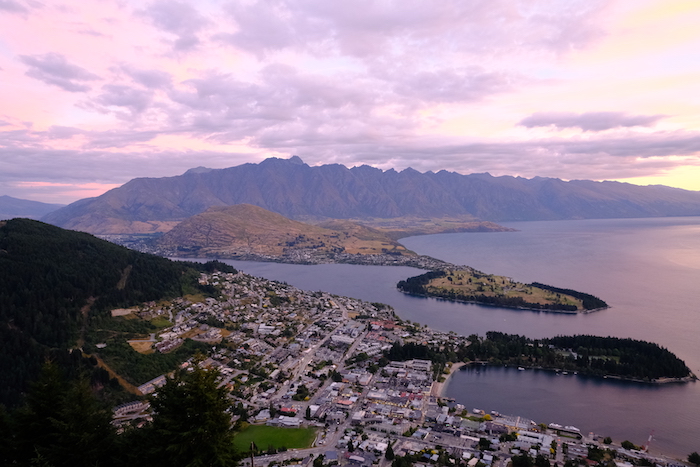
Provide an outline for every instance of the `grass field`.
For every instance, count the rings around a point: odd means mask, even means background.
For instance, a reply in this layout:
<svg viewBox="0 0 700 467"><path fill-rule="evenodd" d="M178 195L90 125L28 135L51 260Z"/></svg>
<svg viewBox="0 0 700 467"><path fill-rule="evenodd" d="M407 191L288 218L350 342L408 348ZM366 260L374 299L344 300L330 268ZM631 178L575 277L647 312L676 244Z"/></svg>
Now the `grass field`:
<svg viewBox="0 0 700 467"><path fill-rule="evenodd" d="M507 277L480 273L467 270L451 271L444 277L431 280L427 287L439 290L453 290L467 295L472 294L482 294L488 296L522 297L527 303L548 304L559 303L576 306L579 310L583 309L582 301L569 295L559 294L525 284L513 281Z"/></svg>
<svg viewBox="0 0 700 467"><path fill-rule="evenodd" d="M166 317L160 316L155 318L151 319L151 324L152 324L158 328L163 328L167 327L172 326L173 322L172 324Z"/></svg>
<svg viewBox="0 0 700 467"><path fill-rule="evenodd" d="M133 349L142 354L150 354L154 352L152 346L154 342L150 341L131 340L127 342L130 344Z"/></svg>
<svg viewBox="0 0 700 467"><path fill-rule="evenodd" d="M314 428L287 428L273 427L261 425L251 425L242 431L237 433L234 439L234 444L239 453L246 453L250 451L251 442L254 442L259 450L266 450L270 447L277 449L284 447L289 449L296 448L309 448L315 439L316 431Z"/></svg>

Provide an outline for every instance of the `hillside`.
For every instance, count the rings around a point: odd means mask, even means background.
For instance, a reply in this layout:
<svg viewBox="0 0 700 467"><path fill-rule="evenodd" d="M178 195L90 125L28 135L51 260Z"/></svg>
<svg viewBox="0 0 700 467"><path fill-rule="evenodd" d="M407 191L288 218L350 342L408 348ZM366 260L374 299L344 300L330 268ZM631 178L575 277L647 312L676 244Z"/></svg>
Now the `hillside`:
<svg viewBox="0 0 700 467"><path fill-rule="evenodd" d="M99 234L165 232L178 223L213 206L252 204L293 219L388 219L405 217L478 219L493 222L531 220L679 216L700 215L700 193L660 186L639 186L617 182L569 181L547 178L494 177L488 174L464 175L446 171L421 173L409 168L400 172L364 166L350 168L337 164L311 167L295 156L289 159L269 158L258 164L246 164L224 169L194 169L175 177L135 179L98 197L81 200L47 215L43 220L62 227Z"/></svg>
<svg viewBox="0 0 700 467"><path fill-rule="evenodd" d="M323 253L376 254L386 253L404 255L414 255L404 247L377 230L346 221L333 221L322 225L313 225L292 220L281 215L253 205L242 204L231 206L219 206L211 208L182 222L158 239L156 243L158 248L177 255L214 256L268 255L277 256L307 250Z"/></svg>
<svg viewBox="0 0 700 467"><path fill-rule="evenodd" d="M224 265L173 262L164 258L143 254L106 242L84 233L69 231L26 218L0 222L0 342L0 372L3 376L3 383L0 387L0 403L15 405L28 381L36 378L40 367L46 357L75 368L87 367L92 371L95 363L88 364L82 360L80 352L69 354L68 349L80 349L84 340L89 339L95 329L108 330L113 326L122 326L121 331L129 331L128 323L111 319L109 308L130 306L146 301L178 296L198 290L199 272ZM109 378L97 371L92 373L98 385L109 384Z"/></svg>
<svg viewBox="0 0 700 467"><path fill-rule="evenodd" d="M4 195L0 197L0 220L5 220L20 217L25 218L38 219L53 211L65 206L60 204L51 204L11 197Z"/></svg>

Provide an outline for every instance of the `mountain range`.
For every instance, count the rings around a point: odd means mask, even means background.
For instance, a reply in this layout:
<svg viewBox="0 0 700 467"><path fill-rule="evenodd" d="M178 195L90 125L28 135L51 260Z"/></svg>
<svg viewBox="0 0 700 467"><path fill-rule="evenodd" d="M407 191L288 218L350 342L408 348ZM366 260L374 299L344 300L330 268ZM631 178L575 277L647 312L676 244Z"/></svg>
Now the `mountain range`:
<svg viewBox="0 0 700 467"><path fill-rule="evenodd" d="M65 206L61 204L52 204L16 198L4 195L0 196L0 220L5 220L20 217L34 219L38 219L53 211Z"/></svg>
<svg viewBox="0 0 700 467"><path fill-rule="evenodd" d="M612 181L598 182L583 180L563 181L559 179L536 177L532 179L508 176L494 177L487 173L466 175L445 171L422 173L410 168L401 171L377 169L366 165L350 168L337 164L309 166L295 155L289 159L269 158L257 164L249 163L225 169L195 168L179 176L159 178L137 178L98 197L80 200L46 215L42 220L61 227L101 234L166 232L176 224L213 206L225 206L245 203L258 206L296 220L350 219L445 218L479 219L492 222L538 220L680 216L700 215L700 192L660 186L640 186Z"/></svg>

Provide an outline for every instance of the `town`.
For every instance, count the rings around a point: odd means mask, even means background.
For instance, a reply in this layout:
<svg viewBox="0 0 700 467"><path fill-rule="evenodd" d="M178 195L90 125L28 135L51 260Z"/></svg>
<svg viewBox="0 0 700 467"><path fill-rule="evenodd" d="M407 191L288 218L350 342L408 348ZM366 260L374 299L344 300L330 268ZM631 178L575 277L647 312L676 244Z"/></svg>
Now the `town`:
<svg viewBox="0 0 700 467"><path fill-rule="evenodd" d="M402 321L390 306L319 292L305 292L289 285L238 273L201 274L199 284L214 287L219 297L192 301L180 298L166 304L147 303L137 308L113 310L112 315L148 320L162 319L170 324L148 338L128 341L135 350L143 353L170 352L182 345L187 338L212 345L203 366L217 369L233 401L243 410L232 417L234 422L244 417L248 423L289 428L307 427L315 430L315 439L310 447L293 449L270 449L244 461L244 465L264 466L302 464L341 465L369 466L390 464L392 459L411 456L415 465L467 465L471 467L532 465L525 460L536 460L535 465L576 465L614 455L616 465L682 465L675 460L651 456L645 446L612 446L611 441L592 433L585 436L578 428L551 423L547 426L521 417L471 409L441 396L450 373L459 369L463 363L454 362L441 365L426 359L389 360L391 347L418 344L437 347L468 344L468 337L430 329L420 324ZM133 401L114 409L114 425L140 425L150 418L148 401ZM144 395L152 394L166 382L167 375L160 375L137 388Z"/></svg>

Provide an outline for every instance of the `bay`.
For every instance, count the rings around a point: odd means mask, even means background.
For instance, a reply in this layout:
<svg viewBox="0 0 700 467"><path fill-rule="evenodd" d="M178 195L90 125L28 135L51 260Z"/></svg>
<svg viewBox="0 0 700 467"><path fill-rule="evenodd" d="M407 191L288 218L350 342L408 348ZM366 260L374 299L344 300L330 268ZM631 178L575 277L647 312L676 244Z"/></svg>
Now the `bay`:
<svg viewBox="0 0 700 467"><path fill-rule="evenodd" d="M546 321L517 319L521 333L533 337L558 334L589 334L636 338L658 343L683 358L695 374L700 374L700 217L681 218L626 219L505 223L519 232L463 235L439 235L406 239L404 245L415 251L459 264L466 264L486 272L507 275L524 282L536 281L591 293L608 301L609 309L585 315L549 317ZM611 436L619 442L625 438L640 446L654 429L651 451L683 457L700 448L700 383L657 386L571 376L567 377L532 371L520 372L514 369L490 369L484 372L458 372L447 388L449 396L490 410L509 411L540 421L576 425L583 430ZM493 322L494 329L509 332L514 328L505 319Z"/></svg>
<svg viewBox="0 0 700 467"><path fill-rule="evenodd" d="M289 283L303 289L324 291L392 305L401 318L426 324L436 329L481 335L490 330L521 334L535 338L564 334L588 334L635 338L659 343L684 359L694 373L700 372L700 217L682 218L624 219L509 223L518 232L445 234L407 238L400 241L411 250L457 264L466 264L488 273L505 275L522 282L535 281L594 294L608 302L609 309L588 314L570 315L499 308L407 296L395 289L397 281L422 272L414 268L347 265L303 265L226 261L248 273ZM574 376L562 377L541 372L491 368L483 372L468 371L456 373L447 388L447 394L468 406L525 416L539 422L577 425L584 432L592 431L619 441L628 439L636 444L644 444L651 430L656 430L650 451L684 457L690 452L700 449L700 383L657 386Z"/></svg>

